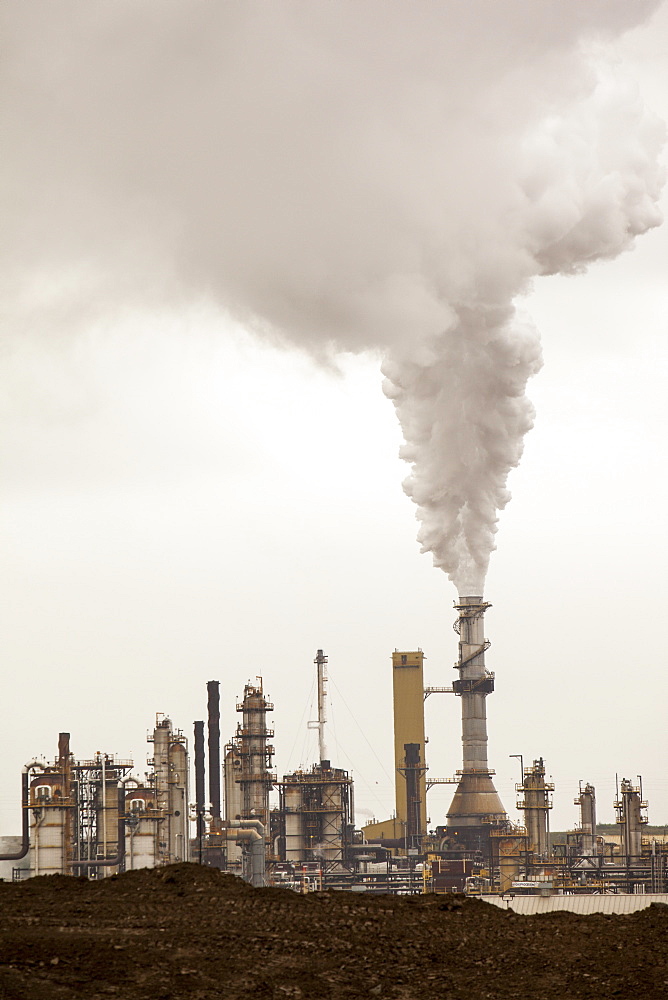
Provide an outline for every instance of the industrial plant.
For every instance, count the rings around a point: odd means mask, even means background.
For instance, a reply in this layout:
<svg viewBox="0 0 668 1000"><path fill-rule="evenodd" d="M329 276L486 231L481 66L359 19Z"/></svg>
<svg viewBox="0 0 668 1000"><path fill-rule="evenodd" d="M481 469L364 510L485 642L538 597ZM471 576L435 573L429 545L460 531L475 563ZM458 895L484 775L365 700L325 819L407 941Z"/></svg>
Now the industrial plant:
<svg viewBox="0 0 668 1000"><path fill-rule="evenodd" d="M526 767L521 756L516 806L524 822L512 823L497 792L488 759L487 697L494 692L495 676L486 666L485 612L491 606L478 596L460 597L454 627L458 635L457 677L451 685L425 687L422 649L392 652L395 814L355 827L353 775L332 761L327 744L328 658L321 648L316 652L317 717L306 724L317 732L319 757L304 769L279 776L273 767L275 733L266 722L274 707L265 692L263 676L247 682L236 708L240 721L223 743L220 728L220 682L207 683L207 718L193 723L194 796L191 792L189 738L160 713L149 736L148 772L138 778L133 762L100 751L90 760L76 759L68 733L60 733L53 762L34 757L24 766L21 781L21 835L0 837L0 876L16 881L53 873L99 879L123 871L191 861L229 871L256 886L272 884L303 892L325 888L380 893L462 892L489 898L521 895L668 894L668 843L646 835L647 811L641 781L619 780L615 802L618 835L601 835L597 828L595 787L581 781L574 803L579 807L579 824L560 838L550 833L549 820L554 784L546 778L545 760L538 758ZM428 696L455 695L461 702L461 768L449 779L430 778L423 706ZM453 796L442 823L430 824L426 794L435 784L453 784Z"/></svg>

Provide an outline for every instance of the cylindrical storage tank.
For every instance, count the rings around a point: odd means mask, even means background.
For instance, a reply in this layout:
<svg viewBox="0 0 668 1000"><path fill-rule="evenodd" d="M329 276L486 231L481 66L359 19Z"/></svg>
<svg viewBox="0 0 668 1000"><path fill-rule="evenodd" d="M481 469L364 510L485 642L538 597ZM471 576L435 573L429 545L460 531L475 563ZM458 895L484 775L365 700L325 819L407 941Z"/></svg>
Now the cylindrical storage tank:
<svg viewBox="0 0 668 1000"><path fill-rule="evenodd" d="M646 821L642 814L644 804L641 800L641 792L639 787L635 787L629 779L623 779L621 783L621 802L617 804L620 812L619 820L621 824L622 846L625 862L628 866L637 865L641 862L642 846L642 827Z"/></svg>
<svg viewBox="0 0 668 1000"><path fill-rule="evenodd" d="M241 761L238 748L233 744L229 744L225 747L224 770L225 812L225 820L230 821L240 817L242 808L242 797L241 786L238 780L241 776ZM242 857L242 848L231 840L227 840L227 856L228 864L240 865Z"/></svg>
<svg viewBox="0 0 668 1000"><path fill-rule="evenodd" d="M524 803L525 819L529 841L530 850L538 857L542 857L548 852L547 833L548 798L544 780L544 769L534 761L534 768L524 774Z"/></svg>
<svg viewBox="0 0 668 1000"><path fill-rule="evenodd" d="M66 810L58 805L61 795L60 782L50 783L46 775L41 775L31 783L30 794L30 866L32 875L65 874L66 848Z"/></svg>
<svg viewBox="0 0 668 1000"><path fill-rule="evenodd" d="M171 736L171 721L167 718L163 718L155 727L153 736L154 750L154 776L157 799L157 807L167 814L169 810L169 780L170 776L169 757L169 747Z"/></svg>
<svg viewBox="0 0 668 1000"><path fill-rule="evenodd" d="M188 812L188 756L186 748L182 742L175 740L170 745L170 767L171 773L169 790L170 794L170 811L171 815L170 832L170 861L189 861Z"/></svg>
<svg viewBox="0 0 668 1000"><path fill-rule="evenodd" d="M511 890L514 881L518 879L520 867L521 853L525 844L523 838L509 837L498 839L499 892L503 893Z"/></svg>
<svg viewBox="0 0 668 1000"><path fill-rule="evenodd" d="M304 846L302 802L301 788L299 782L290 782L290 775L284 779L285 834L285 860L291 862L305 861Z"/></svg>
<svg viewBox="0 0 668 1000"><path fill-rule="evenodd" d="M140 787L130 790L126 796L125 853L125 866L127 871L142 868L153 868L157 866L159 854L158 843L158 819L154 788Z"/></svg>
<svg viewBox="0 0 668 1000"><path fill-rule="evenodd" d="M0 861L0 879L9 882L13 881L15 871L18 875L19 879L27 877L30 871L30 858L28 853L25 857L17 860L12 860ZM20 836L0 836L0 854L18 853L22 848L24 839Z"/></svg>
<svg viewBox="0 0 668 1000"><path fill-rule="evenodd" d="M96 855L97 859L104 859L115 856L118 852L118 778L113 770L109 777L105 767L104 774L96 790L96 826L97 832ZM114 867L101 866L94 871L97 879L107 877L118 870Z"/></svg>
<svg viewBox="0 0 668 1000"><path fill-rule="evenodd" d="M575 803L580 805L581 828L582 834L582 850L584 854L594 854L596 850L597 822L596 819L596 803L595 788L588 783L582 791L579 798Z"/></svg>
<svg viewBox="0 0 668 1000"><path fill-rule="evenodd" d="M168 864L174 860L173 848L174 844L174 837L172 831L174 826L171 803L171 791L172 771L171 758L172 728L171 719L164 717L158 720L153 734L154 752L153 769L155 797L155 804L161 817L160 832L157 845L156 865Z"/></svg>

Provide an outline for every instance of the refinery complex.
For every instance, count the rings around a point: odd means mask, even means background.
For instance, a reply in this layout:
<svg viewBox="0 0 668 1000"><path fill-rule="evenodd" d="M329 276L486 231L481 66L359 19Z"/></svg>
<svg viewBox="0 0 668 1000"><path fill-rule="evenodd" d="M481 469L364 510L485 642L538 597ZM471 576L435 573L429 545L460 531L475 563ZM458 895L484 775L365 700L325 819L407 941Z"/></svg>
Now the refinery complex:
<svg viewBox="0 0 668 1000"><path fill-rule="evenodd" d="M220 682L207 683L207 719L196 720L188 736L160 714L148 739L152 745L148 774L137 778L132 761L99 752L90 760L77 760L68 733L59 733L55 760L30 759L22 769L22 834L0 838L0 876L17 881L40 875L60 874L100 879L122 871L192 861L229 871L258 886L275 884L303 892L322 888L389 893L462 892L483 896L668 893L668 843L645 834L647 821L641 781L620 780L615 804L619 832L611 838L597 832L595 787L581 781L575 801L581 813L577 828L558 838L548 833L553 784L548 781L542 757L521 768L517 807L523 814L523 824L512 823L495 788L487 750L487 697L494 691L495 675L486 668L485 612L489 606L481 597L460 597L454 626L458 636L457 677L450 686L424 687L422 650L392 653L395 811L389 818L355 826L353 777L331 760L327 747L327 656L319 649L316 656L318 718L308 725L318 731L318 758L309 768L280 776L272 769L274 731L267 727L267 713L274 711L259 677L245 685L235 734L220 734ZM461 768L451 780L429 777L424 724L424 700L435 693L453 695L461 701ZM427 793L435 784L453 784L452 800L441 824L428 824Z"/></svg>

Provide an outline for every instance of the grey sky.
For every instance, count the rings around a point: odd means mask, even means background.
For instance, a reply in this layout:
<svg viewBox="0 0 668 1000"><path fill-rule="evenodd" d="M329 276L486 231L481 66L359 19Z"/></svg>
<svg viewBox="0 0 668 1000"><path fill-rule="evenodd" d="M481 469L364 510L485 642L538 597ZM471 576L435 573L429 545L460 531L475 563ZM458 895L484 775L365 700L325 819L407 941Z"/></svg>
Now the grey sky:
<svg viewBox="0 0 668 1000"><path fill-rule="evenodd" d="M426 274L440 274L436 247L455 247L458 235L498 238L486 204L472 205L481 186L461 186L470 161L452 141L482 142L456 102L490 113L495 135L515 135L551 101L576 96L585 71L568 55L574 20L527 20L527 4L471 4L444 41L427 22L415 34L428 48L407 45L400 16L377 36L377 5L345 7L359 30L303 20L304 4L216 7L217 41L206 31L207 5L158 4L7 4L16 26L6 74L13 149L7 233L7 327L3 387L3 616L8 712L3 722L10 745L1 777L4 832L15 828L19 766L35 753L53 754L58 730L70 729L78 756L103 749L144 759L144 733L161 710L187 731L205 709L204 681L221 678L224 735L234 733L234 703L247 679L261 673L274 702L279 771L310 762L303 717L318 646L330 656L334 726L331 756L355 771L359 819L392 809L389 652L395 647L425 649L430 683L450 683L456 650L450 623L455 589L415 544L414 507L401 491L400 432L381 387L379 348L395 348L419 314L429 337L469 278L447 257L443 302L424 290L434 284L396 280L426 254ZM540 278L525 305L541 332L546 366L528 385L538 415L519 468L510 474L511 502L503 513L487 580L489 660L498 684L490 705L490 757L503 801L512 813L516 765L507 755L544 756L557 784L555 824L572 825L579 777L598 785L601 818L611 818L615 773L643 776L654 820L668 815L663 629L666 483L661 461L666 423L666 238L653 230L633 252L578 277ZM653 21L616 45L650 104L664 117L668 112L664 59L668 29L664 6ZM427 701L432 773L444 777L460 766L458 702ZM614 31L653 5L604 3L571 7ZM276 343L288 337L322 359L331 335L346 349L338 373ZM446 111L432 71L443 47L454 57L465 38L470 54L446 74ZM285 74L275 33L291 30L296 64ZM454 128L446 137L428 133L434 114L448 112ZM448 794L433 791L432 822L443 820ZM269 338L260 342L241 328L251 315ZM442 19L438 5L411 6L424 18ZM335 93L325 134L321 101ZM522 99L525 81L540 80L539 92ZM388 170L378 175L378 129ZM266 115L269 79L281 81ZM504 81L490 111L490 80ZM394 275L380 295L371 278ZM370 79L377 87L362 101L355 97ZM313 48L321 30L332 47Z"/></svg>

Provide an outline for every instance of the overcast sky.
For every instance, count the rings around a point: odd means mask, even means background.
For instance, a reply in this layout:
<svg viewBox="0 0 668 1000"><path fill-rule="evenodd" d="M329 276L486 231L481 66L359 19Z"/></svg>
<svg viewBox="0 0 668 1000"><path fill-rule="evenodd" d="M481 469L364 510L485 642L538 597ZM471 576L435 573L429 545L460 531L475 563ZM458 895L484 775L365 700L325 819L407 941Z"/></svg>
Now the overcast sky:
<svg viewBox="0 0 668 1000"><path fill-rule="evenodd" d="M319 647L329 656L332 763L353 771L358 824L393 811L391 651L423 648L429 685L450 685L457 652L453 584L416 542L415 504L401 489L410 467L398 457L404 435L381 384L389 363L440 373L431 353L440 329L462 330L460 304L483 286L488 311L497 260L505 278L493 308L515 303L540 332L544 365L525 390L537 414L507 484L513 497L502 512L486 579L488 667L496 673L496 691L488 700L490 760L502 800L512 819L520 764L542 756L555 783L553 830L573 827L579 780L596 785L600 821L612 821L616 777L642 778L651 822L668 824L666 572L668 236L651 218L652 189L661 130L642 110L633 86L659 118L668 119L668 8L650 3L543 4L477 3L462 17L459 4L396 4L397 21L380 19L378 4L341 4L342 20L302 21L304 4L26 3L5 3L7 126L13 152L7 159L2 396L2 536L1 623L5 668L0 833L18 833L20 766L35 755L55 756L58 731L70 731L77 758L102 750L143 763L156 712L167 713L188 736L206 710L206 680L220 679L223 740L233 737L243 685L260 674L272 702L278 773L315 762L313 660ZM511 162L521 147L524 180L538 163L570 211L560 173L561 155L529 141L542 121L564 119L587 149L589 66L615 58L615 82L603 114L618 163L631 177L591 258L617 253L617 230L639 232L634 247L579 274L541 275L537 224L530 224L533 270L504 248L502 234L513 227ZM426 700L430 776L449 777L461 764L459 700L439 694ZM481 137L488 128L499 148L498 187L462 179L489 152ZM436 787L428 794L431 824L443 823L453 789ZM444 80L430 70L465 44L467 55ZM582 34L592 63L572 55ZM283 98L271 104L271 80L281 80ZM459 469L445 451L432 465ZM288 53L298 68L281 76Z"/></svg>

